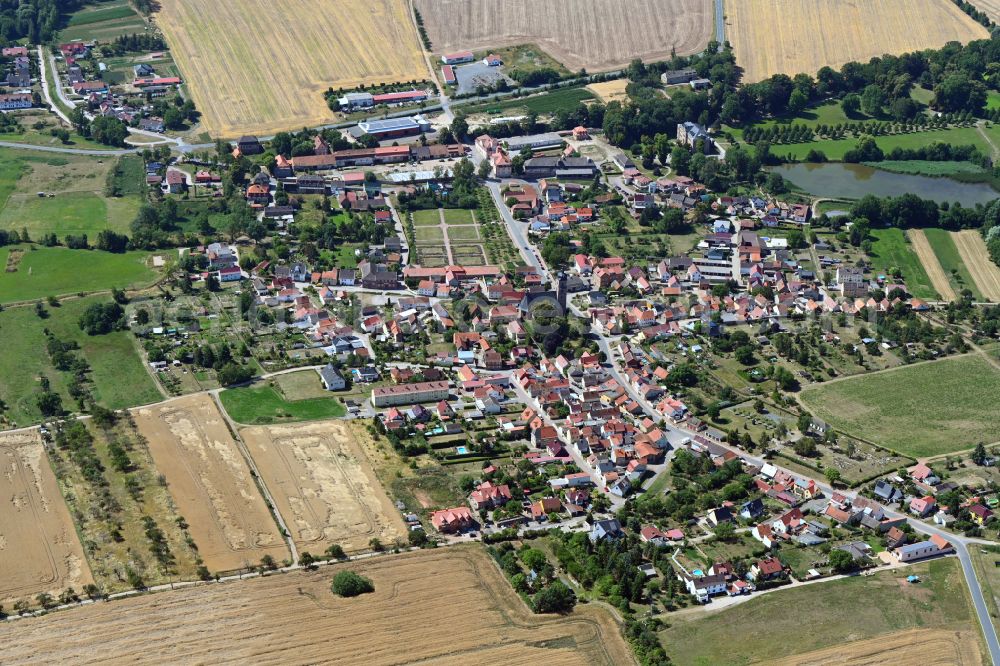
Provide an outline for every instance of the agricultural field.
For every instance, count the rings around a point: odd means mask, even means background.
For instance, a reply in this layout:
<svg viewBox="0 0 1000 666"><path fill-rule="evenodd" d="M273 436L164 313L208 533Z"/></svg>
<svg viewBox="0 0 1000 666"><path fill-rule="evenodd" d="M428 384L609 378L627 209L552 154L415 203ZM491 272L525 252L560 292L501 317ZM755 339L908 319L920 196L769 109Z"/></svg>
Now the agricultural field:
<svg viewBox="0 0 1000 666"><path fill-rule="evenodd" d="M77 528L95 581L102 592L111 593L133 588L139 580L146 586L196 578L200 562L197 546L186 529L165 485L158 482L158 475L147 445L128 416L117 418L115 423L97 425L95 421L72 423L56 434L56 446L50 454L52 465Z"/></svg>
<svg viewBox="0 0 1000 666"><path fill-rule="evenodd" d="M68 234L87 234L92 241L104 229L125 233L142 202L141 192L132 187L122 197L108 197L104 192L109 173L117 166L115 158L97 158L79 155L50 155L0 147L0 159L5 165L0 171L0 228L11 230L27 229L33 240L47 233L54 233L61 239ZM144 173L140 170L138 177L144 186Z"/></svg>
<svg viewBox="0 0 1000 666"><path fill-rule="evenodd" d="M226 389L220 393L220 398L225 409L232 419L240 424L255 425L324 419L342 416L347 412L335 394L323 392L327 395L298 398L289 397L282 389L275 378L264 385ZM319 383L318 374L309 369L308 373Z"/></svg>
<svg viewBox="0 0 1000 666"><path fill-rule="evenodd" d="M802 401L814 415L846 433L860 437L912 457L935 456L973 448L977 442L992 443L1000 441L1000 424L986 406L993 404L1000 388L1000 371L978 354L970 354L831 382L805 388L800 395Z"/></svg>
<svg viewBox="0 0 1000 666"><path fill-rule="evenodd" d="M911 566L905 569L881 571L870 577L849 577L760 596L732 608L709 614L701 613L669 616L670 627L659 634L665 649L676 664L719 664L777 663L790 664L811 663L881 663L881 658L870 661L845 661L845 657L859 658L873 649L868 640L878 638L896 647L906 643L899 638L914 639L911 630L919 629L921 637L933 633L935 648L927 663L980 664L977 631L968 601L965 584L957 560L949 558ZM839 651L833 662L790 657L789 651L802 654L828 649ZM938 645L945 635L954 637L958 632L960 642L952 642L952 654L959 656L961 661L941 660L945 647ZM907 584L904 578L910 574L920 575L920 584ZM793 643L772 640L779 635L795 635ZM908 659L897 659L895 651L889 661L908 664ZM922 652L918 662L926 663Z"/></svg>
<svg viewBox="0 0 1000 666"><path fill-rule="evenodd" d="M70 16L65 27L59 34L59 41L64 42L79 40L95 40L105 42L111 41L121 35L144 33L146 26L145 20L131 7L127 0L111 0L113 1L89 4Z"/></svg>
<svg viewBox="0 0 1000 666"><path fill-rule="evenodd" d="M36 431L0 434L0 495L3 499L0 509L0 571L0 603L9 609L13 601L21 599L35 606L34 596L44 592L56 597L70 586L79 594L84 586L94 582L68 510L61 496L54 476L46 458L42 441Z"/></svg>
<svg viewBox="0 0 1000 666"><path fill-rule="evenodd" d="M41 318L32 307L6 307L0 314L0 330L4 331L4 353L0 355L0 396L5 406L0 422L9 427L21 427L40 421L42 416L36 401L40 376L47 377L53 391L61 396L64 407L72 409L76 405L68 390L71 373L57 371L46 349L45 328L62 342L73 342L80 346L77 352L90 366L91 391L98 404L110 409L118 409L155 402L162 397L139 355L129 332L119 331L93 336L86 335L79 327L78 322L85 309L93 303L108 301L110 297L90 297L62 301L59 307L44 306L45 317Z"/></svg>
<svg viewBox="0 0 1000 666"><path fill-rule="evenodd" d="M927 236L922 229L912 229L906 231L912 247L929 278L931 285L942 300L950 302L957 300L957 292L953 287L944 268ZM951 239L945 236L943 241L939 241L936 247L944 247L943 243Z"/></svg>
<svg viewBox="0 0 1000 666"><path fill-rule="evenodd" d="M140 431L147 440L157 468L164 476L175 504L190 526L189 530L207 567L213 571L228 571L256 566L264 555L271 555L277 562L288 557L288 551L233 437L211 397L205 394L178 399L152 407L137 409L134 417Z"/></svg>
<svg viewBox="0 0 1000 666"><path fill-rule="evenodd" d="M956 245L956 236L951 232L941 229L931 228L922 232L930 245L937 260L946 274L956 294L965 289L971 290L976 300L982 300L982 296L968 266L962 259Z"/></svg>
<svg viewBox="0 0 1000 666"><path fill-rule="evenodd" d="M386 546L398 540L406 541L407 529L385 491L375 477L371 466L346 422L341 420L302 425L245 428L240 434L260 470L266 486L270 491L298 549L318 555L336 543L349 553L367 550L371 539L377 539Z"/></svg>
<svg viewBox="0 0 1000 666"><path fill-rule="evenodd" d="M860 0L832 3L825 0L728 0L725 5L727 39L733 44L738 64L745 69L744 81L750 83L781 73L793 76L799 73L814 75L823 65L837 68L850 61L866 62L872 57L940 47L951 41L966 42L990 37L988 31L948 0L914 0L904 3L893 0Z"/></svg>
<svg viewBox="0 0 1000 666"><path fill-rule="evenodd" d="M974 145L988 155L992 150L989 144L975 128L963 127L951 127L953 128L877 136L873 138L876 144L885 152L889 152L896 148L907 149L915 149L936 142L949 143L953 145ZM840 161L848 151L857 147L859 139L852 137L841 139L822 139L809 142L790 144L776 144L772 146L772 152L777 155L788 156L793 160L802 161L811 150L822 151L830 161ZM995 142L998 138L996 130L997 126L985 130Z"/></svg>
<svg viewBox="0 0 1000 666"><path fill-rule="evenodd" d="M335 114L328 107L322 93L329 88L352 88L362 85L426 79L429 75L406 0L375 0L364 3L347 0L286 0L280 3L255 3L244 0L216 0L208 13L200 0L172 0L162 3L156 17L202 117L202 125L211 135L232 138L244 133L265 134L334 122Z"/></svg>
<svg viewBox="0 0 1000 666"><path fill-rule="evenodd" d="M519 0L417 0L415 5L421 14L435 53L444 53L466 49L477 50L500 46L533 42L570 70L601 71L627 65L634 57L649 61L669 58L672 50L684 55L701 51L713 35L713 20L711 4L697 0L554 0L544 3L525 4Z"/></svg>
<svg viewBox="0 0 1000 666"><path fill-rule="evenodd" d="M963 262L968 269L981 294L992 301L1000 301L1000 268L990 260L985 243L981 235L976 230L964 230L957 233L952 237Z"/></svg>
<svg viewBox="0 0 1000 666"><path fill-rule="evenodd" d="M977 632L973 630L951 631L929 629L913 629L866 640L852 642L780 659L771 663L777 666L816 666L822 664L838 664L842 666L862 666L870 664L895 663L919 663L928 666L978 666L984 662L977 645Z"/></svg>
<svg viewBox="0 0 1000 666"><path fill-rule="evenodd" d="M872 264L877 271L888 273L891 269L898 268L901 272L906 285L911 294L918 298L936 300L938 295L933 286L931 280L913 247L908 243L904 232L897 228L871 230L871 235L875 238L871 255Z"/></svg>
<svg viewBox="0 0 1000 666"><path fill-rule="evenodd" d="M83 664L103 662L109 653L122 661L209 662L236 660L246 663L280 661L397 664L402 657L407 662L592 664L604 666L635 663L616 623L604 609L583 605L567 616L532 615L482 549L472 546L423 551L280 575L141 596L0 626L5 656L10 662L30 661L43 652L53 662ZM375 592L351 599L334 596L329 587L334 572L350 569L373 580Z"/></svg>
<svg viewBox="0 0 1000 666"><path fill-rule="evenodd" d="M561 109L572 108L583 102L595 99L595 94L586 87L570 87L525 97L490 101L464 105L454 105L468 115L486 112L491 115L519 113L534 113L540 115L552 114Z"/></svg>
<svg viewBox="0 0 1000 666"><path fill-rule="evenodd" d="M112 288L131 289L148 286L155 281L157 274L150 266L150 253L141 251L114 254L95 250L75 250L62 247L31 246L12 246L0 249L0 261L5 267L5 272L0 274L0 304L28 301L54 296L103 291L108 291Z"/></svg>

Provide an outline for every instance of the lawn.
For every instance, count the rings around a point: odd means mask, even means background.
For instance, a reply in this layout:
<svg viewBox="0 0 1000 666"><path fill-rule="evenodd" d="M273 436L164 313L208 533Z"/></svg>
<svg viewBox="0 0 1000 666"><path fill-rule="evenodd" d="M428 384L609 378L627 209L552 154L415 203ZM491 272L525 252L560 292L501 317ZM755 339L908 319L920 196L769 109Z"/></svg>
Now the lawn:
<svg viewBox="0 0 1000 666"><path fill-rule="evenodd" d="M274 378L278 388L286 400L293 401L315 398L325 397L329 395L323 387L318 373L313 370L303 370L303 371L280 375Z"/></svg>
<svg viewBox="0 0 1000 666"><path fill-rule="evenodd" d="M433 209L429 210L422 210L412 211L413 223L415 227L428 226L439 226L441 223L441 217L438 209Z"/></svg>
<svg viewBox="0 0 1000 666"><path fill-rule="evenodd" d="M334 396L296 400L287 400L270 385L261 385L229 389L221 392L220 397L223 405L233 420L241 424L250 425L295 422L341 417L347 412L344 407Z"/></svg>
<svg viewBox="0 0 1000 666"><path fill-rule="evenodd" d="M461 227L450 227L448 231L449 241L476 241L480 240L480 235L476 226L463 226Z"/></svg>
<svg viewBox="0 0 1000 666"><path fill-rule="evenodd" d="M1000 394L1000 372L981 357L973 354L886 371L805 388L800 397L813 414L840 430L913 457L935 456L973 448L977 442L993 443L1000 440L1000 422L989 406L996 404L996 396Z"/></svg>
<svg viewBox="0 0 1000 666"><path fill-rule="evenodd" d="M63 341L75 340L80 346L82 354L92 368L93 394L98 403L106 407L116 409L155 402L162 398L137 352L129 332L116 332L100 336L87 336L78 326L79 317L91 303L107 301L107 296L65 300L60 307L45 306L49 317L41 319L31 307L6 308L0 314L0 330L4 331L5 351L0 357L0 396L6 404L8 417L20 426L39 421L41 416L36 404L38 378L42 373L49 379L54 390L62 395L64 407L70 408L75 405L67 390L68 373L57 371L52 365L46 350L46 341L43 331L46 327Z"/></svg>
<svg viewBox="0 0 1000 666"><path fill-rule="evenodd" d="M852 577L769 593L718 613L669 616L670 627L660 633L661 642L674 663L701 665L743 664L775 661L781 658L912 628L972 629L972 618L961 572L955 559L942 559L896 571L882 571L871 577ZM903 579L911 573L921 576L920 585L907 585ZM795 637L791 640L780 640L775 637Z"/></svg>
<svg viewBox="0 0 1000 666"><path fill-rule="evenodd" d="M970 272L961 258L956 246L951 232L941 229L925 229L924 232L937 258L957 293L959 293L964 289L969 289L979 301L983 299Z"/></svg>
<svg viewBox="0 0 1000 666"><path fill-rule="evenodd" d="M446 225L470 225L475 223L471 210L463 209L444 209L444 217Z"/></svg>
<svg viewBox="0 0 1000 666"><path fill-rule="evenodd" d="M120 288L135 288L151 284L158 276L147 264L149 252L129 252L121 254L114 254L93 250L72 250L61 247L20 246L16 248L0 248L0 262L10 267L16 260L8 261L10 253L23 251L17 264L17 271L0 273L0 304L44 298L51 295L61 295L109 290L113 287Z"/></svg>
<svg viewBox="0 0 1000 666"><path fill-rule="evenodd" d="M442 243L444 237L443 232L440 228L428 227L418 227L414 229L414 234L415 240L419 243L423 242L438 243Z"/></svg>
<svg viewBox="0 0 1000 666"><path fill-rule="evenodd" d="M891 274L892 269L899 269L909 290L913 296L925 299L936 299L937 295L923 266L916 254L909 245L902 230L895 228L871 230L871 234L875 239L871 256L874 267L880 272Z"/></svg>

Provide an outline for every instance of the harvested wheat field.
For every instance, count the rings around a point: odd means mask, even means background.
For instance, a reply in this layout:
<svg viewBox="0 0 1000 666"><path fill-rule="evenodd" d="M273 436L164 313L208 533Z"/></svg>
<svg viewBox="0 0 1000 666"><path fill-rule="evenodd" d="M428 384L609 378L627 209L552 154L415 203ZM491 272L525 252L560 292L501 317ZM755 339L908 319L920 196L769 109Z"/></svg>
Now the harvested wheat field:
<svg viewBox="0 0 1000 666"><path fill-rule="evenodd" d="M971 274L981 294L986 298L995 302L1000 301L1000 268L990 260L984 240L977 230L965 230L956 233L952 236L962 260Z"/></svg>
<svg viewBox="0 0 1000 666"><path fill-rule="evenodd" d="M230 138L246 133L264 134L333 122L335 118L322 95L327 88L352 88L365 84L428 79L429 74L406 0L281 0L214 0L208 5L201 0L162 0L156 18L199 110L205 127L213 135Z"/></svg>
<svg viewBox="0 0 1000 666"><path fill-rule="evenodd" d="M525 43L536 44L569 69L576 70L580 68L596 71L624 66L637 57L648 61L669 58L673 48L679 54L690 54L703 50L713 33L712 4L706 0L552 0L532 3L521 0L416 0L415 5L420 12L436 54L468 49L475 50Z"/></svg>
<svg viewBox="0 0 1000 666"><path fill-rule="evenodd" d="M977 633L973 631L957 631L918 629L889 634L872 639L841 644L833 647L793 656L774 662L776 666L878 666L886 664L920 664L924 666L979 666L983 663L977 640Z"/></svg>
<svg viewBox="0 0 1000 666"><path fill-rule="evenodd" d="M744 82L755 82L779 73L791 75L806 73L814 76L823 65L837 68L850 61L866 62L872 57L940 47L950 41L966 42L990 37L986 29L963 12L950 0L725 0L726 34L735 51L737 62L745 71Z"/></svg>
<svg viewBox="0 0 1000 666"><path fill-rule="evenodd" d="M329 545L338 544L350 553L368 549L370 539L375 538L386 544L407 537L406 527L388 496L375 477L371 465L344 421L329 421L297 425L245 428L240 434L256 464L298 549L317 555L323 553Z"/></svg>
<svg viewBox="0 0 1000 666"><path fill-rule="evenodd" d="M603 609L581 606L568 616L533 616L479 546L440 548L287 574L164 592L53 614L0 627L5 662L29 662L44 654L44 662L83 664L112 662L300 664L331 663L356 664L443 663L566 664L630 664L634 662L616 624ZM375 592L351 599L338 598L328 588L334 573L343 567L357 571L373 580Z"/></svg>
<svg viewBox="0 0 1000 666"><path fill-rule="evenodd" d="M627 100L626 88L629 82L628 79L621 78L608 81L591 84L585 87L598 96L602 102L606 104L612 101L618 101L623 103Z"/></svg>
<svg viewBox="0 0 1000 666"><path fill-rule="evenodd" d="M68 511L48 463L37 431L0 434L0 602L9 608L13 600L23 599L35 606L34 595L45 592L56 596L70 586L78 592L93 579Z"/></svg>
<svg viewBox="0 0 1000 666"><path fill-rule="evenodd" d="M289 552L236 444L211 396L199 395L179 399L154 407L137 409L134 413L136 424L145 437L157 468L165 477L178 511L190 525L189 530L207 567L213 571L228 571L255 566L266 553L280 561L289 556Z"/></svg>
<svg viewBox="0 0 1000 666"><path fill-rule="evenodd" d="M919 229L911 229L907 233L912 245L931 282L932 286L942 300L950 302L957 300L957 296L949 281L948 277L934 251L923 230Z"/></svg>

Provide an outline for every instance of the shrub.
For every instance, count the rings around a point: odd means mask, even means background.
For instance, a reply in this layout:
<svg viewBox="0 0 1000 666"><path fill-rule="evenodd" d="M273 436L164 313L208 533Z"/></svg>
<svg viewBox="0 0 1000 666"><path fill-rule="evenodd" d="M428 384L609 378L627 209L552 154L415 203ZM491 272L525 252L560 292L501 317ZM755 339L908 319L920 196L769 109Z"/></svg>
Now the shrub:
<svg viewBox="0 0 1000 666"><path fill-rule="evenodd" d="M374 586L371 580L352 571L341 571L334 576L331 587L332 591L339 596L344 597L353 597L361 594L374 592Z"/></svg>

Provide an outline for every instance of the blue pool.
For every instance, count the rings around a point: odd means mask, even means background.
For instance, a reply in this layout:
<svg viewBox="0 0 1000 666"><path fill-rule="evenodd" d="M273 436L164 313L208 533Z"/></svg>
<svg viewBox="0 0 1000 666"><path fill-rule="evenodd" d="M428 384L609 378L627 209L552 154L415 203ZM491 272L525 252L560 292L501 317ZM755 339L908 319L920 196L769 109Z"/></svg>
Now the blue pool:
<svg viewBox="0 0 1000 666"><path fill-rule="evenodd" d="M457 454L461 455L465 455L469 452L466 446L459 446L455 449Z"/></svg>
<svg viewBox="0 0 1000 666"><path fill-rule="evenodd" d="M703 571L699 569L695 569L693 572L693 575L696 576L700 577L704 576L704 575Z"/></svg>

